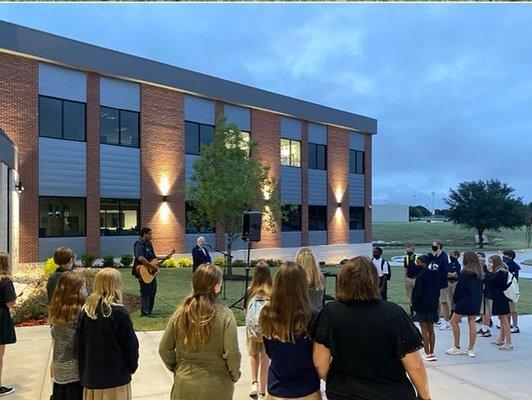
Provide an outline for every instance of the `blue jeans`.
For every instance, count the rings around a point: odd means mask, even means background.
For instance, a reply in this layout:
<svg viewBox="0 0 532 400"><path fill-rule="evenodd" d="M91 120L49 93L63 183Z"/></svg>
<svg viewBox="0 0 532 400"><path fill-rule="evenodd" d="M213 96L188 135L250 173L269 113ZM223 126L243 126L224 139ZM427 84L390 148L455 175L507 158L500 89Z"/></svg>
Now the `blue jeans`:
<svg viewBox="0 0 532 400"><path fill-rule="evenodd" d="M140 289L141 313L144 316L152 314L154 306L154 302L157 289L157 281L155 277L152 282L148 284L144 283L141 279L139 279Z"/></svg>

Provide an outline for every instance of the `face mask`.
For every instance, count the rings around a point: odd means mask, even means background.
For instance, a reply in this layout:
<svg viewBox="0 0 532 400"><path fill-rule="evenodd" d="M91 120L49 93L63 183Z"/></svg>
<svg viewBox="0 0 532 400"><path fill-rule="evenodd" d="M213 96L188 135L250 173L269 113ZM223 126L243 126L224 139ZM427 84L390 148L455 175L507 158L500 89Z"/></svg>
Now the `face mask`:
<svg viewBox="0 0 532 400"><path fill-rule="evenodd" d="M405 253L409 256L412 256L413 254L413 252L412 251L408 251Z"/></svg>
<svg viewBox="0 0 532 400"><path fill-rule="evenodd" d="M458 259L455 257L451 256L449 257L451 261L455 261Z"/></svg>
<svg viewBox="0 0 532 400"><path fill-rule="evenodd" d="M438 250L438 246L432 246L432 250L435 252Z"/></svg>
<svg viewBox="0 0 532 400"><path fill-rule="evenodd" d="M379 259L380 257L380 255L379 254L375 254L374 252L373 256L375 259Z"/></svg>
<svg viewBox="0 0 532 400"><path fill-rule="evenodd" d="M505 263L508 263L512 260L508 257L505 256L502 258Z"/></svg>

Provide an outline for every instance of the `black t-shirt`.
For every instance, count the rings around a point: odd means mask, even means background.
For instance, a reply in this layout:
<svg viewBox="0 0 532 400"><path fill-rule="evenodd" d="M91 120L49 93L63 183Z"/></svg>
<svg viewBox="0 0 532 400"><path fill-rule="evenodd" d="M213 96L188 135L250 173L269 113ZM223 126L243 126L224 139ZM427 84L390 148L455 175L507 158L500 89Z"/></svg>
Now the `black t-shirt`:
<svg viewBox="0 0 532 400"><path fill-rule="evenodd" d="M17 298L13 283L10 278L5 277L0 280L0 308L8 309L7 304L8 303L13 301Z"/></svg>
<svg viewBox="0 0 532 400"><path fill-rule="evenodd" d="M334 397L357 400L414 400L417 396L401 362L401 357L422 348L422 339L420 333L402 308L395 304L382 300L376 300L367 302L352 302L344 303L336 301L327 304L322 310L316 325L315 341L329 348L333 357L327 380L327 394Z"/></svg>

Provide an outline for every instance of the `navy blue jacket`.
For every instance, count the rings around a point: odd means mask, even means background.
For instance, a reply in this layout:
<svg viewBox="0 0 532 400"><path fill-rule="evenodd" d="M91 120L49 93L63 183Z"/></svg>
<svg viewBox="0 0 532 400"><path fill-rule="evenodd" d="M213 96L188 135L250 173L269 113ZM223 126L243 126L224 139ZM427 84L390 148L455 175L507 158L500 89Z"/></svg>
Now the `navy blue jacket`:
<svg viewBox="0 0 532 400"><path fill-rule="evenodd" d="M432 264L438 264L439 281L439 285L440 289L448 287L448 277L447 279L449 259L447 255L444 250L439 256L429 254L430 260Z"/></svg>
<svg viewBox="0 0 532 400"><path fill-rule="evenodd" d="M489 283L488 283L490 279L493 274L489 271L486 264L483 265L484 278L483 282L484 286L484 296L489 299L492 299L491 289Z"/></svg>
<svg viewBox="0 0 532 400"><path fill-rule="evenodd" d="M207 249L204 247L205 253L201 250L200 246L196 245L195 245L192 250L193 265L192 266L194 272L201 264L206 263L211 263L211 258L209 253Z"/></svg>
<svg viewBox="0 0 532 400"><path fill-rule="evenodd" d="M482 301L483 283L481 278L469 273L463 273L459 275L453 298L455 305L454 313L461 315L479 315Z"/></svg>
<svg viewBox="0 0 532 400"><path fill-rule="evenodd" d="M448 273L456 273L460 274L461 266L461 265L458 260L454 260L450 262L448 268ZM454 279L454 281L458 279L459 278L449 278L452 282Z"/></svg>
<svg viewBox="0 0 532 400"><path fill-rule="evenodd" d="M440 290L439 283L439 276L438 271L433 271L427 268L423 268L416 278L412 294L412 306L414 311L420 313L424 313L437 312L438 310Z"/></svg>
<svg viewBox="0 0 532 400"><path fill-rule="evenodd" d="M519 276L519 270L522 268L513 260L508 259L508 263L507 261L506 263L508 267L508 271L518 280Z"/></svg>

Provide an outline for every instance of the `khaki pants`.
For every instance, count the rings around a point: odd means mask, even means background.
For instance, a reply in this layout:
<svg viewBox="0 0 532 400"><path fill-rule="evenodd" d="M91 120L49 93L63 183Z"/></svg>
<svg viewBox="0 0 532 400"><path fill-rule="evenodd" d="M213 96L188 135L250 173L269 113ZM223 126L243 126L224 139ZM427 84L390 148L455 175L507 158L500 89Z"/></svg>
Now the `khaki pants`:
<svg viewBox="0 0 532 400"><path fill-rule="evenodd" d="M409 300L409 304L412 305L412 294L415 283L415 278L411 278L405 277L405 286L406 294Z"/></svg>
<svg viewBox="0 0 532 400"><path fill-rule="evenodd" d="M311 394L307 396L295 398L290 398L290 399L282 397L278 397L268 394L265 396L265 400L322 400L321 394L319 390L316 392Z"/></svg>
<svg viewBox="0 0 532 400"><path fill-rule="evenodd" d="M455 306L455 304L453 300L455 290L457 282L455 281L453 282L448 282L448 301L451 305L451 310L454 310Z"/></svg>

